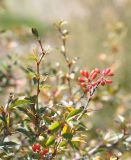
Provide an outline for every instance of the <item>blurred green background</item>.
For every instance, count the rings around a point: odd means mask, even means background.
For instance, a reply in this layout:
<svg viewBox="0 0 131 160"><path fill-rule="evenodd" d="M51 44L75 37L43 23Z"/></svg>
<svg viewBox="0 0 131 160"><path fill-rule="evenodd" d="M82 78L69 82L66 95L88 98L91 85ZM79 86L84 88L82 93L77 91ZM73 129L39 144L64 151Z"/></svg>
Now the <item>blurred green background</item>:
<svg viewBox="0 0 131 160"><path fill-rule="evenodd" d="M77 56L81 59L77 62L81 67L86 66L87 68L91 68L96 66L102 68L106 66L110 66L114 69L116 82L120 84L122 90L130 92L131 86L131 76L130 72L131 68L130 62L131 58L131 44L130 46L131 38L131 0L49 0L38 0L40 1L32 0L0 0L0 57L7 53L12 54L10 53L24 54L31 51L35 43L32 39L30 29L32 27L36 27L41 32L43 39L44 45L48 44L52 47L52 51L49 56L51 61L56 60L63 62L63 58L57 50L60 45L59 37L57 32L53 26L53 23L61 19L68 21L68 26L70 33L68 41L68 54L70 57Z"/></svg>

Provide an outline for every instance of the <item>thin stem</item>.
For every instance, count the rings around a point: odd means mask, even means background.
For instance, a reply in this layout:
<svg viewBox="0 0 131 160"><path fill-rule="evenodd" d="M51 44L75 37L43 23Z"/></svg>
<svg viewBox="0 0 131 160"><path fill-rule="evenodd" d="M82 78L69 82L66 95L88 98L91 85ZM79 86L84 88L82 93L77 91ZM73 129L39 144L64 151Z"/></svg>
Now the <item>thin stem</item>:
<svg viewBox="0 0 131 160"><path fill-rule="evenodd" d="M72 96L72 92L71 81L70 77L72 64L67 56L66 43L66 37L65 33L63 33L62 29L59 25L58 30L61 36L62 42L62 47L63 47L62 51L61 51L63 55L68 68L68 73L67 82L68 80L69 93L71 100L73 100Z"/></svg>
<svg viewBox="0 0 131 160"><path fill-rule="evenodd" d="M41 56L39 60L39 65L46 54L43 48L41 40L39 38L38 42L40 46L42 52Z"/></svg>
<svg viewBox="0 0 131 160"><path fill-rule="evenodd" d="M90 91L89 94L89 99L88 97L87 102L83 110L79 116L78 116L77 120L78 120L83 116L86 111L90 101L91 101L92 97L94 94L100 83L100 81L99 81L96 86L96 87L93 88L93 91Z"/></svg>
<svg viewBox="0 0 131 160"><path fill-rule="evenodd" d="M40 39L38 39L38 42L40 46L41 50L41 55L39 59L40 60L38 60L36 65L38 66L36 66L37 70L36 68L37 72L36 70L37 74L37 92L36 97L37 95L36 100L36 108L38 111L39 105L39 101L40 87L40 65L42 60L46 54L43 48L42 43Z"/></svg>
<svg viewBox="0 0 131 160"><path fill-rule="evenodd" d="M40 63L37 62L37 95L36 99L37 97L36 102L36 109L38 110L39 103L39 99L40 87L40 74L39 67Z"/></svg>
<svg viewBox="0 0 131 160"><path fill-rule="evenodd" d="M81 118L84 114L86 111L89 104L89 102L90 102L92 97L90 96L88 99L86 104L83 110L79 116L78 116L77 120L81 119Z"/></svg>

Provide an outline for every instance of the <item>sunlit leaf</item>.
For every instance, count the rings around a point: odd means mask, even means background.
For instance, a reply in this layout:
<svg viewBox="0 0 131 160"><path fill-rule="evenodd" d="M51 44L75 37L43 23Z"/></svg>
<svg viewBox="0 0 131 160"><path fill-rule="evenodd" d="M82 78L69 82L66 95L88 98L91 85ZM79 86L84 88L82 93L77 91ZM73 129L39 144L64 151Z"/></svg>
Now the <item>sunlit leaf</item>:
<svg viewBox="0 0 131 160"><path fill-rule="evenodd" d="M55 138L54 135L51 135L48 139L46 143L46 146L50 146L51 145L55 142Z"/></svg>
<svg viewBox="0 0 131 160"><path fill-rule="evenodd" d="M11 103L11 104L9 108L13 108L13 107L25 104L30 104L31 102L31 101L24 99L17 99L15 100Z"/></svg>
<svg viewBox="0 0 131 160"><path fill-rule="evenodd" d="M78 114L82 112L82 108L78 109L75 109L69 113L68 117L67 115L67 120L68 120L72 118Z"/></svg>
<svg viewBox="0 0 131 160"><path fill-rule="evenodd" d="M59 147L63 147L67 145L67 141L61 141L59 145Z"/></svg>
<svg viewBox="0 0 131 160"><path fill-rule="evenodd" d="M52 131L56 130L60 127L60 123L56 121L57 122L53 122L49 127L49 130Z"/></svg>
<svg viewBox="0 0 131 160"><path fill-rule="evenodd" d="M71 131L70 125L69 127L66 123L63 128L61 133L63 137L67 139L71 139L73 137L73 133Z"/></svg>

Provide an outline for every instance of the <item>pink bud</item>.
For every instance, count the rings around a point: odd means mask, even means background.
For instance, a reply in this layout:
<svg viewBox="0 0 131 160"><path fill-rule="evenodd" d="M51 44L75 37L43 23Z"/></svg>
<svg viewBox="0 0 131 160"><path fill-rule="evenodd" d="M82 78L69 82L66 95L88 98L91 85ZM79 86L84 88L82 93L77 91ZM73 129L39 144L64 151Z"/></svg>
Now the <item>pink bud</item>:
<svg viewBox="0 0 131 160"><path fill-rule="evenodd" d="M111 70L108 68L106 69L105 70L105 74L107 75Z"/></svg>
<svg viewBox="0 0 131 160"><path fill-rule="evenodd" d="M91 77L95 72L95 70L92 70L89 75Z"/></svg>
<svg viewBox="0 0 131 160"><path fill-rule="evenodd" d="M101 84L103 87L106 83L105 80L101 80Z"/></svg>
<svg viewBox="0 0 131 160"><path fill-rule="evenodd" d="M99 74L100 72L101 71L97 68L95 68L95 72Z"/></svg>
<svg viewBox="0 0 131 160"><path fill-rule="evenodd" d="M89 75L88 71L85 71L85 75L88 79Z"/></svg>
<svg viewBox="0 0 131 160"><path fill-rule="evenodd" d="M83 87L86 87L86 83L81 83L82 88Z"/></svg>
<svg viewBox="0 0 131 160"><path fill-rule="evenodd" d="M82 77L80 77L78 78L79 82L85 82L84 78Z"/></svg>
<svg viewBox="0 0 131 160"><path fill-rule="evenodd" d="M115 75L111 72L110 72L106 75L110 76L114 76Z"/></svg>
<svg viewBox="0 0 131 160"><path fill-rule="evenodd" d="M96 86L97 84L97 82L92 82L92 86Z"/></svg>
<svg viewBox="0 0 131 160"><path fill-rule="evenodd" d="M84 70L80 70L80 74L83 76L85 76L85 71Z"/></svg>
<svg viewBox="0 0 131 160"><path fill-rule="evenodd" d="M112 80L105 80L107 84L112 84Z"/></svg>
<svg viewBox="0 0 131 160"><path fill-rule="evenodd" d="M97 77L97 73L93 73L91 77L93 79L95 79Z"/></svg>

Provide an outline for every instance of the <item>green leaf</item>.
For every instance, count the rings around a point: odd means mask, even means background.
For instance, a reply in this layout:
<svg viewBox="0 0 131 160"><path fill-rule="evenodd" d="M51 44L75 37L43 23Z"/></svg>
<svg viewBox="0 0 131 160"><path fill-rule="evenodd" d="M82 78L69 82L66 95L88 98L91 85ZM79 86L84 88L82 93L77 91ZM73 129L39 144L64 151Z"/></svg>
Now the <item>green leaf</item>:
<svg viewBox="0 0 131 160"><path fill-rule="evenodd" d="M73 134L71 133L66 133L62 135L63 137L69 140L71 140L73 136Z"/></svg>
<svg viewBox="0 0 131 160"><path fill-rule="evenodd" d="M9 108L12 108L19 105L26 104L30 104L32 103L28 100L24 99L17 99L15 100L11 103Z"/></svg>
<svg viewBox="0 0 131 160"><path fill-rule="evenodd" d="M67 145L67 141L61 141L59 145L59 147L63 147Z"/></svg>
<svg viewBox="0 0 131 160"><path fill-rule="evenodd" d="M52 134L48 139L46 143L46 146L48 146L52 145L55 141L55 138Z"/></svg>
<svg viewBox="0 0 131 160"><path fill-rule="evenodd" d="M73 136L73 133L71 131L70 125L69 127L66 123L63 128L61 133L63 137L69 140L71 140Z"/></svg>
<svg viewBox="0 0 131 160"><path fill-rule="evenodd" d="M15 130L19 132L20 132L30 138L32 138L30 137L34 135L30 135L33 133L29 134L31 133L27 130L23 128L19 128Z"/></svg>
<svg viewBox="0 0 131 160"><path fill-rule="evenodd" d="M36 61L37 63L38 59L38 55L34 54L33 55L32 53L28 55L28 59L32 61Z"/></svg>
<svg viewBox="0 0 131 160"><path fill-rule="evenodd" d="M6 142L0 143L0 146L10 146L19 145L17 143L10 141Z"/></svg>
<svg viewBox="0 0 131 160"><path fill-rule="evenodd" d="M69 142L72 148L79 150L79 147L78 143L70 141Z"/></svg>
<svg viewBox="0 0 131 160"><path fill-rule="evenodd" d="M56 121L54 122L49 126L49 130L52 131L59 129L60 125L60 123Z"/></svg>
<svg viewBox="0 0 131 160"><path fill-rule="evenodd" d="M1 120L6 123L6 121L5 117L4 117L0 115L0 120Z"/></svg>
<svg viewBox="0 0 131 160"><path fill-rule="evenodd" d="M37 39L39 36L38 32L36 28L32 28L32 33Z"/></svg>
<svg viewBox="0 0 131 160"><path fill-rule="evenodd" d="M68 120L72 118L78 114L82 112L83 109L81 108L79 109L75 109L68 114L67 119Z"/></svg>
<svg viewBox="0 0 131 160"><path fill-rule="evenodd" d="M19 111L20 111L27 115L30 119L34 119L33 113L32 115L31 112L28 112L30 111L26 109L28 108L21 107L17 107Z"/></svg>

